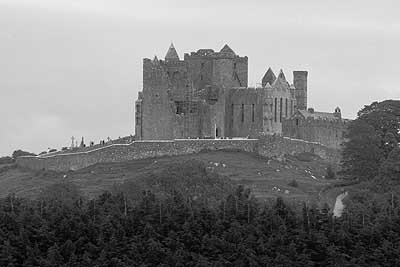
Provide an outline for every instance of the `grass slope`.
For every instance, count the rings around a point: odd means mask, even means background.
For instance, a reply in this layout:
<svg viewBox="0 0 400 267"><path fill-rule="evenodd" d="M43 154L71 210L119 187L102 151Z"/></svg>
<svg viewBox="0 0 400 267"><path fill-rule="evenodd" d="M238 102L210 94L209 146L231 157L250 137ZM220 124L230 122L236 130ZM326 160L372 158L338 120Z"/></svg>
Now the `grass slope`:
<svg viewBox="0 0 400 267"><path fill-rule="evenodd" d="M251 153L223 151L213 151L189 155L146 159L117 163L97 164L78 171L65 173L48 171L32 171L13 166L0 167L0 198L10 193L14 193L20 196L33 197L37 196L42 188L56 182L68 180L78 185L82 192L89 197L95 196L105 190L110 190L113 186L122 184L127 181L135 181L153 173L161 173L172 165L190 160L196 160L204 163L208 172L215 172L222 176L227 177L235 184L241 184L251 188L255 196L261 200L282 196L294 200L312 202L326 202L331 205L334 201L333 196L323 193L323 189L331 183L323 178L328 164L316 156L309 154L302 154L295 156L287 156L284 161L269 160ZM299 187L293 187L288 185L294 178Z"/></svg>

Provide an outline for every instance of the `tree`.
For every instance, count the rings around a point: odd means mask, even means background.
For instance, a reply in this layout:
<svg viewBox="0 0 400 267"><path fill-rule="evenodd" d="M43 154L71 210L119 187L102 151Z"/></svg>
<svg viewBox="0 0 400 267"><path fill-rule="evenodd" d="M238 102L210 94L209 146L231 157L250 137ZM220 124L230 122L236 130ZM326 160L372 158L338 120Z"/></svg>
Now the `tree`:
<svg viewBox="0 0 400 267"><path fill-rule="evenodd" d="M14 162L14 159L8 156L3 156L5 157L0 157L0 164L10 164Z"/></svg>
<svg viewBox="0 0 400 267"><path fill-rule="evenodd" d="M368 180L374 177L378 174L379 167L383 156L383 151L381 147L381 141L374 128L363 120L357 119L349 124L347 135L347 140L344 144L344 148L342 154L342 160L341 164L343 173L359 180Z"/></svg>
<svg viewBox="0 0 400 267"><path fill-rule="evenodd" d="M82 199L82 195L80 191L76 185L70 182L58 182L60 183L55 183L48 186L42 191L39 197L39 200L48 204L57 206L61 204L65 206L72 207Z"/></svg>
<svg viewBox="0 0 400 267"><path fill-rule="evenodd" d="M381 143L380 146L384 151L384 157L386 158L394 147L394 145L400 142L400 100L387 100L380 102L374 102L370 105L366 106L358 112L358 120L361 120L365 122L369 125L373 127Z"/></svg>
<svg viewBox="0 0 400 267"><path fill-rule="evenodd" d="M332 168L333 167L329 165L327 168L326 174L325 178L328 179L334 179L335 177L335 173Z"/></svg>
<svg viewBox="0 0 400 267"><path fill-rule="evenodd" d="M15 160L17 157L26 156L36 156L36 154L29 152L21 150L15 150L12 154L12 158Z"/></svg>
<svg viewBox="0 0 400 267"><path fill-rule="evenodd" d="M368 180L375 177L378 173L380 166L390 154L393 149L397 147L400 140L400 100L387 100L380 102L374 102L366 106L358 112L358 118L351 122L348 128L347 135L347 140L344 144L342 163L343 173L349 175L353 178L357 178L361 180Z"/></svg>
<svg viewBox="0 0 400 267"><path fill-rule="evenodd" d="M387 158L382 164L379 170L379 175L374 181L373 185L373 189L378 190L382 190L385 192L389 190L393 190L395 187L400 185L400 148L396 146L390 153Z"/></svg>
<svg viewBox="0 0 400 267"><path fill-rule="evenodd" d="M394 180L400 181L400 147L397 147L392 150L388 156L388 158L384 161L382 165L381 170L382 175L385 175L389 177Z"/></svg>

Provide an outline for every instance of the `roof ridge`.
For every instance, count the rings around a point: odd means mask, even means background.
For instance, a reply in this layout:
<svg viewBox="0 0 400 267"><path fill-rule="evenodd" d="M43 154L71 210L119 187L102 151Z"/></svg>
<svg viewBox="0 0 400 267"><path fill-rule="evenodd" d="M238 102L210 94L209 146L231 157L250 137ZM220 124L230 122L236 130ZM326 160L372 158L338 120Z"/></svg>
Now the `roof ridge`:
<svg viewBox="0 0 400 267"><path fill-rule="evenodd" d="M171 43L171 44L166 54L165 59L166 60L176 60L180 61L179 56L172 42Z"/></svg>
<svg viewBox="0 0 400 267"><path fill-rule="evenodd" d="M235 52L227 45L229 44L225 44L221 50L220 51L220 52L227 53L231 53L235 54Z"/></svg>

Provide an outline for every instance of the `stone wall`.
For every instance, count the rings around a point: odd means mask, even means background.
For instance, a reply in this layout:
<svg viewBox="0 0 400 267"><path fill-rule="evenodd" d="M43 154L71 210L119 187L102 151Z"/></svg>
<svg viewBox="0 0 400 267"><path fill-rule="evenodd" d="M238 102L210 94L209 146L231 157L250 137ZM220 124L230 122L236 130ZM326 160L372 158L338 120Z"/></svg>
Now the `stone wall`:
<svg viewBox="0 0 400 267"><path fill-rule="evenodd" d="M336 149L340 149L343 142L345 138L345 133L347 126L347 120L315 120L311 118L304 119L298 116L294 116L286 120L284 120L283 124L282 135L303 140L311 141L320 143L328 147Z"/></svg>
<svg viewBox="0 0 400 267"><path fill-rule="evenodd" d="M304 152L310 152L315 154L324 159L330 163L335 166L339 163L341 154L339 150L327 147L319 143L307 141L274 135L266 135L259 138L257 153L262 156L274 158L281 159L287 154L291 155Z"/></svg>
<svg viewBox="0 0 400 267"><path fill-rule="evenodd" d="M259 139L185 139L169 141L137 141L130 144L114 144L89 151L81 152L39 156L35 157L29 156L17 158L17 165L36 170L48 170L61 171L78 170L98 163L115 162L119 162L137 159L165 156L184 155L186 154L197 153L203 150L213 150L230 149L256 153L269 158L275 158L280 159L286 154L291 154L303 152L313 152L323 158L328 160L334 164L338 162L339 158L339 152L316 143L276 136L266 136Z"/></svg>
<svg viewBox="0 0 400 267"><path fill-rule="evenodd" d="M173 130L171 125L173 124L175 118L175 114L171 105L168 93L169 77L162 63L158 60L143 59L143 97L141 103L141 127L139 131L141 133L138 137L150 140L168 140L173 139Z"/></svg>
<svg viewBox="0 0 400 267"><path fill-rule="evenodd" d="M262 104L259 103L262 102L261 96L260 98L255 88L243 88L239 89L233 89L229 90L229 94L227 96L226 116L227 120L228 131L225 136L234 137L244 137L248 136L252 137L256 136L263 131L263 121Z"/></svg>

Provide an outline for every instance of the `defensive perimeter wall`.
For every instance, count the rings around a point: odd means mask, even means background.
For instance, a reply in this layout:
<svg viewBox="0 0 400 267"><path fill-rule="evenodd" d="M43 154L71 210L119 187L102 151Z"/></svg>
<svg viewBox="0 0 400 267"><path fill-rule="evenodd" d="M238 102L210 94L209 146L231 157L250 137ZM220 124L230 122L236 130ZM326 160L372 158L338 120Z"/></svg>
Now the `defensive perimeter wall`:
<svg viewBox="0 0 400 267"><path fill-rule="evenodd" d="M249 152L253 152L268 158L282 159L285 154L294 154L304 152L311 152L335 164L339 161L340 154L338 150L332 149L318 143L278 136L264 136L258 139L181 139L161 141L135 141L129 144L113 144L88 151L68 153L43 155L39 156L25 156L17 158L17 165L35 170L50 170L63 172L73 170L78 170L98 163L117 162L156 157L182 155L196 153L209 150L233 150Z"/></svg>

